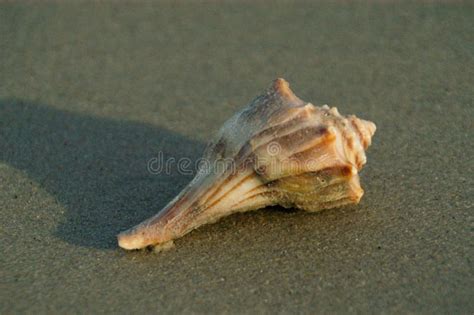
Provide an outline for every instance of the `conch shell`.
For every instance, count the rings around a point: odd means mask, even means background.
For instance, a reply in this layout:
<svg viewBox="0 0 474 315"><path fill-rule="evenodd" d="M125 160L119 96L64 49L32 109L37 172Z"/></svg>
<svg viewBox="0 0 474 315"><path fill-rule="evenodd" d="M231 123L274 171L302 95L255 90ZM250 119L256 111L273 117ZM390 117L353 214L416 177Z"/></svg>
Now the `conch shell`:
<svg viewBox="0 0 474 315"><path fill-rule="evenodd" d="M311 212L337 207L351 203L358 203L363 194L359 181L358 173L366 162L365 151L371 143L371 139L376 129L375 124L352 116L342 117L335 107L330 108L326 105L319 107L301 100L290 90L288 82L280 78L262 95L255 98L249 105L226 122L217 135L208 145L204 153L205 165L199 168L196 176L185 189L157 214L136 226L118 235L118 246L128 250L141 248L153 245L169 247L172 241L205 224L214 222L233 213L252 210L274 205L299 208Z"/></svg>

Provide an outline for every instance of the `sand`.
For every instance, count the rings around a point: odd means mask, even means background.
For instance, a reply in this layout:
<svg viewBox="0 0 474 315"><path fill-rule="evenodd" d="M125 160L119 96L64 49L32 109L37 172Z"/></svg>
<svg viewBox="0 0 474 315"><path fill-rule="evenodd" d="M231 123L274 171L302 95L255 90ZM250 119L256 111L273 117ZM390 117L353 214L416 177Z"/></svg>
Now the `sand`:
<svg viewBox="0 0 474 315"><path fill-rule="evenodd" d="M186 4L160 3L0 4L0 313L269 313L422 313L474 313L473 233L474 79L474 7L466 3L341 3L296 3ZM161 152L168 158L197 160L210 136L230 116L268 86L275 77L287 78L298 97L318 105L337 106L342 114L354 114L375 122L378 126L361 179L365 194L360 204L312 214L275 207L229 217L215 224L203 227L176 241L173 249L158 253L151 251L127 252L118 248L114 235L159 211L193 176L172 170L168 173L152 174L146 164Z"/></svg>

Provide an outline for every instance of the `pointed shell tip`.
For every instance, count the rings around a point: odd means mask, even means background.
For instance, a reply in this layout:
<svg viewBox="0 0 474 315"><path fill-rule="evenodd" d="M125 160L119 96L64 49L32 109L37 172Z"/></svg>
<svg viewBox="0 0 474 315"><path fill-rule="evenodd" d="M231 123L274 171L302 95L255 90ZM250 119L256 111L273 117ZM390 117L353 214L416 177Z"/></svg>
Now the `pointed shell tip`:
<svg viewBox="0 0 474 315"><path fill-rule="evenodd" d="M293 92L289 87L290 85L285 79L281 78L277 78L273 83L273 89L277 92L283 97L287 98L291 98L295 97L294 93Z"/></svg>
<svg viewBox="0 0 474 315"><path fill-rule="evenodd" d="M122 248L128 250L138 249L144 247L142 243L143 243L141 239L137 238L135 235L131 235L125 231L117 235L118 245Z"/></svg>

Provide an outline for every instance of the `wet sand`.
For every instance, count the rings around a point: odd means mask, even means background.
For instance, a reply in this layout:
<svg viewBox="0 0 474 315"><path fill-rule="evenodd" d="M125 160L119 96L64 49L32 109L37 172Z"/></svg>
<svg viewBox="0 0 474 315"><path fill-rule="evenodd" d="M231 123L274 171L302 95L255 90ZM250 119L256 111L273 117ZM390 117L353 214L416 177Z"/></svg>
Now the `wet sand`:
<svg viewBox="0 0 474 315"><path fill-rule="evenodd" d="M473 313L474 287L472 234L474 130L474 6L462 3L384 4L365 3L277 4L166 4L124 4L0 5L0 212L0 313L276 313ZM298 96L315 104L337 106L342 114L355 114L378 124L361 180L365 193L360 204L312 214L275 207L229 217L215 224L203 227L176 241L174 249L160 254L147 251L125 252L117 247L115 234L156 213L193 177L176 172L151 174L146 163L162 151L165 157L198 159L211 134L230 116L268 86L275 77L285 77Z"/></svg>

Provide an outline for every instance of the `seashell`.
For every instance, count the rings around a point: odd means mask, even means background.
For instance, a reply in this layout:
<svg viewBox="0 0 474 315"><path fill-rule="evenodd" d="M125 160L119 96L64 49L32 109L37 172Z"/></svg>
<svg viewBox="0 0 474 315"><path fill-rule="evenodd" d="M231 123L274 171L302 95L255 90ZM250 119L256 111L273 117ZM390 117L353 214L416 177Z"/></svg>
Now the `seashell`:
<svg viewBox="0 0 474 315"><path fill-rule="evenodd" d="M376 129L375 124L352 116L342 117L335 107L330 108L326 105L319 107L301 100L293 93L284 79L277 79L265 93L257 97L246 107L227 121L207 147L204 153L205 166L199 168L196 176L182 192L153 217L118 235L118 246L128 250L141 248L153 245L169 248L172 241L201 226L215 221L232 213L252 210L274 205L297 208L312 212L358 202L364 194L359 182L358 173L366 162L365 151L371 143L371 139Z"/></svg>

